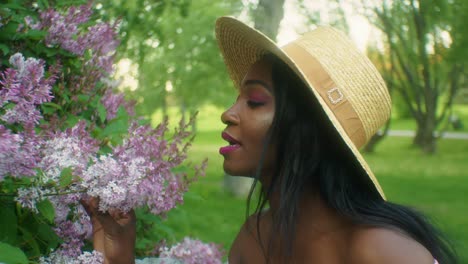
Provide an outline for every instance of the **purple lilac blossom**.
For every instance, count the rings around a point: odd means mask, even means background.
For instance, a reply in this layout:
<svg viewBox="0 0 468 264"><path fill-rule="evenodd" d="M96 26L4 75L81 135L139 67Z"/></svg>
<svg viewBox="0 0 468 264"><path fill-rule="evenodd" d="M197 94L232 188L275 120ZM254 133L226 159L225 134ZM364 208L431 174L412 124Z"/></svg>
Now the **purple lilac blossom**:
<svg viewBox="0 0 468 264"><path fill-rule="evenodd" d="M36 175L35 169L40 159L38 146L41 144L41 139L36 136L35 132L32 128L28 127L23 131L15 134L2 125L0 125L0 182L5 176L22 177L28 177Z"/></svg>
<svg viewBox="0 0 468 264"><path fill-rule="evenodd" d="M17 53L10 57L9 61L13 68L9 68L1 73L0 86L0 106L3 106L7 103L14 103L13 107L7 109L1 119L9 124L18 123L23 124L37 124L42 117L41 113L37 108L38 105L51 101L53 97L51 93L52 86L58 76L54 73L49 78L44 78L44 73L45 61L29 57L26 61L21 53Z"/></svg>
<svg viewBox="0 0 468 264"><path fill-rule="evenodd" d="M108 88L107 88L104 94L101 99L101 103L102 103L106 110L106 120L111 120L115 118L118 110L120 106L123 106L129 116L133 116L135 115L134 104L135 102L126 100L123 93L115 93L113 92L111 87L110 87Z"/></svg>
<svg viewBox="0 0 468 264"><path fill-rule="evenodd" d="M89 67L98 69L108 74L112 72L113 63L115 50L119 43L115 29L115 25L112 26L107 23L98 23L84 30L82 27L89 20L92 13L91 4L87 4L79 7L71 7L65 15L63 15L52 9L40 13L40 17L39 26L28 20L27 24L31 24L40 29L47 30L47 34L45 41L48 46L58 45L65 50L80 56L87 50L91 51L92 57L87 63ZM100 73L100 77L104 76Z"/></svg>
<svg viewBox="0 0 468 264"><path fill-rule="evenodd" d="M170 248L163 248L160 254L160 258L172 258L177 259L181 261L186 264L197 264L201 263L208 264L221 264L223 254L218 245L212 243L208 244L204 243L199 240L193 239L186 237L183 241L175 245Z"/></svg>
<svg viewBox="0 0 468 264"><path fill-rule="evenodd" d="M83 172L81 184L89 196L100 197L99 210L106 211L113 209L118 209L126 212L133 208L147 205L153 214L163 214L183 201L183 194L187 189L188 182L186 178L172 172L173 168L179 165L186 158L182 144L185 133L181 133L175 136L174 140L178 144L169 144L164 138L164 133L167 129L167 122L155 130L149 126L140 126L135 123L129 127L129 135L120 146L116 146L111 154L101 156L93 160L92 164Z"/></svg>
<svg viewBox="0 0 468 264"><path fill-rule="evenodd" d="M117 94L112 92L112 89L107 89L102 98L101 101L103 105L106 109L107 114L106 116L106 120L111 120L115 118L117 111L120 106L125 104L125 101L124 94L120 93Z"/></svg>
<svg viewBox="0 0 468 264"><path fill-rule="evenodd" d="M45 39L46 45L51 46L58 45L63 49L68 51L76 55L83 55L86 48L81 37L76 37L79 32L79 25L89 20L91 9L89 5L76 9L71 7L65 17L57 11L49 8L48 10L40 13L40 24L39 28L43 30L47 30L48 33ZM80 10L79 13L75 11Z"/></svg>

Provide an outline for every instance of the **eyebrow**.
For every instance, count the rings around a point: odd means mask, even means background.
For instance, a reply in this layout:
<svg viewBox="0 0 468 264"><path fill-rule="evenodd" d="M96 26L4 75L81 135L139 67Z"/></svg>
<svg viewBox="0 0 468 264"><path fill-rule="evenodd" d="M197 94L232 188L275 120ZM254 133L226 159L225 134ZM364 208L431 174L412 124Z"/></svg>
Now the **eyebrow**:
<svg viewBox="0 0 468 264"><path fill-rule="evenodd" d="M271 92L273 91L271 87L265 82L260 80L254 79L250 79L245 81L244 81L243 85L245 86L250 85L260 85L262 86Z"/></svg>

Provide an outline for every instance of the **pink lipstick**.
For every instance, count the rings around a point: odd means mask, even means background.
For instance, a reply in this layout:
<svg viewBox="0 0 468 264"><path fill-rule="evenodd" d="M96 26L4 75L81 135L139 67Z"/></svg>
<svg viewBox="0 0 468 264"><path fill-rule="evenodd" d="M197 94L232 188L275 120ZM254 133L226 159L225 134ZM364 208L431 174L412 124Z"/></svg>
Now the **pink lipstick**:
<svg viewBox="0 0 468 264"><path fill-rule="evenodd" d="M222 147L218 150L221 155L225 155L237 149L241 146L239 142L227 133L225 132L223 132L221 136L223 136L221 137L229 143L229 145L227 146Z"/></svg>

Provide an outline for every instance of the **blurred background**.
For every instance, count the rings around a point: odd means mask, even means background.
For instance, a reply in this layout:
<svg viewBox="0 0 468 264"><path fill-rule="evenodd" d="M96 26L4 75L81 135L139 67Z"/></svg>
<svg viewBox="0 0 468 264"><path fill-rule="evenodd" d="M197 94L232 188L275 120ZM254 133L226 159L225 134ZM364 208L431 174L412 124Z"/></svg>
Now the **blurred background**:
<svg viewBox="0 0 468 264"><path fill-rule="evenodd" d="M156 225L140 226L140 232L155 232L161 237L175 241L187 235L199 238L204 241L220 243L227 252L246 216L246 194L249 190L250 182L227 177L222 170L222 160L217 151L222 144L220 114L236 99L236 92L227 74L214 38L214 24L217 17L224 15L234 16L257 28L282 45L319 25L332 25L346 32L364 53L368 55L383 75L393 99L393 111L391 119L362 151L383 187L389 200L414 207L427 214L447 235L457 250L462 263L468 263L468 73L468 29L465 17L468 12L468 0L458 0L251 0L101 0L94 2L96 9L104 19L118 21L121 44L117 53L115 76L121 90L137 102L137 112L152 119L155 125L167 114L174 124L198 110L198 118L192 129L197 133L189 158L196 163L207 157L209 162L206 176L193 184L185 199L185 203L169 213L166 220ZM141 248L150 241L139 240Z"/></svg>

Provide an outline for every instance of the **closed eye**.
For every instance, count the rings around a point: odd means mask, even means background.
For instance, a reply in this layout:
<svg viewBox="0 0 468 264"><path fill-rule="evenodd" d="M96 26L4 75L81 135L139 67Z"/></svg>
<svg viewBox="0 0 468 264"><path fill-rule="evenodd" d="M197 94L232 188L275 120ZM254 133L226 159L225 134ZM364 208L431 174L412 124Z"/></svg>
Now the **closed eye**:
<svg viewBox="0 0 468 264"><path fill-rule="evenodd" d="M263 102L248 100L247 103L248 106L252 108L254 108L265 105L265 103Z"/></svg>

